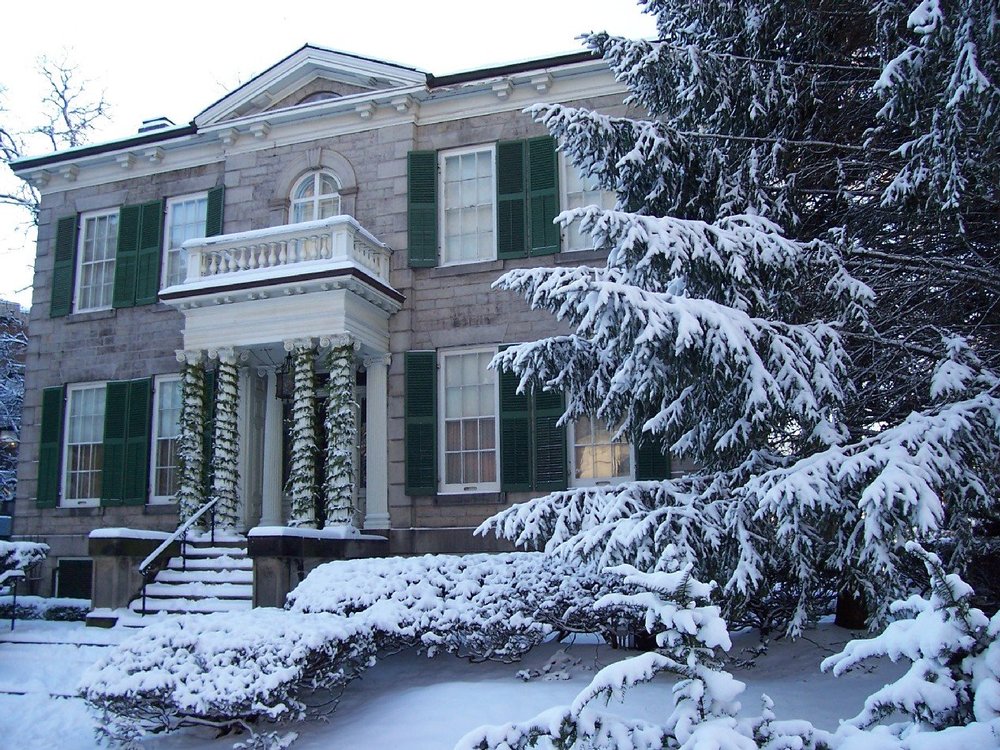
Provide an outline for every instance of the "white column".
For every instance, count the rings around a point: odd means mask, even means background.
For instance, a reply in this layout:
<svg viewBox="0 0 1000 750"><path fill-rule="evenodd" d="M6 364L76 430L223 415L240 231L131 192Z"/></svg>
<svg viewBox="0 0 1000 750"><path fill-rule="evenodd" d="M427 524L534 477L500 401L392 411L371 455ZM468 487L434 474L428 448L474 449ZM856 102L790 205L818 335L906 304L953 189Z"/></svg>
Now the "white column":
<svg viewBox="0 0 1000 750"><path fill-rule="evenodd" d="M283 434L281 401L277 396L277 376L274 368L266 368L266 379L262 481L262 509L261 526L283 526L282 511L282 444Z"/></svg>
<svg viewBox="0 0 1000 750"><path fill-rule="evenodd" d="M387 440L388 403L387 372L391 359L388 353L363 360L367 370L366 380L367 400L366 420L367 424L367 507L364 525L365 529L376 529L385 530L390 528L390 519L388 509L388 463Z"/></svg>

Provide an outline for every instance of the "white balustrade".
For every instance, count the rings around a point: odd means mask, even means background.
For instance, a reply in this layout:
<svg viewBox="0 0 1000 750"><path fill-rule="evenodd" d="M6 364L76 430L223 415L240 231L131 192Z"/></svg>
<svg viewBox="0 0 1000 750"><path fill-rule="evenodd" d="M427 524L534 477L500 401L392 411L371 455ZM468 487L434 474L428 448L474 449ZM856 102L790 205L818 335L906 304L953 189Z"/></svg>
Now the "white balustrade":
<svg viewBox="0 0 1000 750"><path fill-rule="evenodd" d="M192 239L183 244L188 256L186 284L210 278L266 269L287 270L289 266L311 263L321 265L339 262L348 262L371 274L379 280L388 283L391 250L368 232L350 216L335 216L327 219L207 238Z"/></svg>

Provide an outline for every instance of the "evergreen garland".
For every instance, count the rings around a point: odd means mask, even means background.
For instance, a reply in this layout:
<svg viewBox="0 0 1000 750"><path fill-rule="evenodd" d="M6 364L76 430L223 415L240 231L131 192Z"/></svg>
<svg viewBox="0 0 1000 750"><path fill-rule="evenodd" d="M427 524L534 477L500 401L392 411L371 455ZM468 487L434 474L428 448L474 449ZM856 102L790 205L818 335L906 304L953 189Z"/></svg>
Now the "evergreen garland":
<svg viewBox="0 0 1000 750"><path fill-rule="evenodd" d="M178 445L178 465L179 478L177 496L180 522L182 523L192 516L204 501L202 482L204 463L203 437L205 402L204 393L205 379L201 363L188 361L184 365L182 376L182 399Z"/></svg>
<svg viewBox="0 0 1000 750"><path fill-rule="evenodd" d="M292 446L291 467L289 479L291 499L291 517L288 525L295 527L316 527L315 511L317 492L315 477L315 465L316 439L314 421L315 388L314 381L314 356L311 344L298 345L294 349L294 395L291 434Z"/></svg>
<svg viewBox="0 0 1000 750"><path fill-rule="evenodd" d="M349 343L332 346L328 355L329 381L325 425L327 440L324 485L324 495L326 511L326 526L341 525L351 525L353 521L354 452L357 436L352 374L353 346Z"/></svg>
<svg viewBox="0 0 1000 750"><path fill-rule="evenodd" d="M238 498L237 494L238 472L238 430L237 419L238 397L238 374L235 362L229 358L220 356L217 374L218 392L212 461L213 476L212 495L220 500L215 509L216 525L224 529L236 528L238 517Z"/></svg>

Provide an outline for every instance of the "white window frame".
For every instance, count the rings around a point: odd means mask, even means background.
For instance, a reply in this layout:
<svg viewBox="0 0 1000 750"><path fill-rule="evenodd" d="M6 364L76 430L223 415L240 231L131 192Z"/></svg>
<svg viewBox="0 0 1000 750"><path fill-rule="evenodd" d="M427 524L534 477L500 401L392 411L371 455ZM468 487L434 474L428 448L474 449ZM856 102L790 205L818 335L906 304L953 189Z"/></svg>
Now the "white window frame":
<svg viewBox="0 0 1000 750"><path fill-rule="evenodd" d="M497 260L498 204L496 143L490 143L460 148L438 151L438 174L437 179L438 197L438 227L440 266L464 265ZM448 259L445 228L446 224L447 196L445 180L445 163L448 158L487 151L490 155L491 171L490 181L492 216L492 245L485 254L471 259Z"/></svg>
<svg viewBox="0 0 1000 750"><path fill-rule="evenodd" d="M560 184L560 205L562 212L578 206L571 206L569 189L570 177L579 175L579 171L566 157L561 150L559 156ZM583 252L594 249L588 234L586 238L587 245L573 247L571 241L578 234L579 222L578 220L561 227L562 241L562 251L567 252ZM609 191L601 190L601 200L600 204L588 203L583 205L599 205L603 208L610 209L614 207L616 199L615 193Z"/></svg>
<svg viewBox="0 0 1000 750"><path fill-rule="evenodd" d="M577 478L576 452L577 442L576 437L577 421L573 420L567 426L568 459L567 463L569 486L574 487L590 487L609 486L624 482L633 480L635 476L636 462L635 448L631 441L626 441L629 453L629 474L621 476L593 478ZM603 424L601 420L595 417L589 417L592 423L596 422Z"/></svg>
<svg viewBox="0 0 1000 750"><path fill-rule="evenodd" d="M158 452L158 445L160 438L160 400L166 384L173 383L181 384L181 376L177 374L157 375L154 380L152 416L150 434L150 467L149 471L150 485L148 489L149 495L148 503L152 505L159 504L167 504L176 502L176 494L166 495L156 495L157 486ZM183 396L181 392L181 408L183 405Z"/></svg>
<svg viewBox="0 0 1000 750"><path fill-rule="evenodd" d="M184 282L186 277L187 265L186 255L182 247L173 247L171 240L171 233L172 223L175 217L176 205L201 199L205 201L206 207L206 220L200 236L204 237L207 230L207 209L208 195L207 190L183 195L167 198L164 226L163 246L163 254L160 283L160 289L173 285L169 280L170 259L173 254L183 258L183 264L184 272L174 284Z"/></svg>
<svg viewBox="0 0 1000 750"><path fill-rule="evenodd" d="M500 429L499 392L497 370L487 369L486 373L490 380L493 393L494 442L495 480L491 482L463 483L447 483L447 404L446 397L447 377L446 360L450 357L469 354L488 354L492 357L497 351L496 347L483 347L479 346L439 350L437 359L438 373L438 391L439 415L437 427L438 433L439 489L441 494L460 494L474 492L496 492L500 490Z"/></svg>
<svg viewBox="0 0 1000 750"><path fill-rule="evenodd" d="M100 390L102 395L102 403L106 403L106 389L107 381L69 384L66 388L66 401L64 405L64 418L65 422L62 440L62 447L63 465L61 469L61 484L60 507L97 507L100 503L100 492L96 497L68 499L70 483L71 460L70 447L71 421L72 412L71 405L75 393L88 390ZM102 458L100 471L103 471L104 413L101 414L101 440L96 443L89 443L86 445L102 445Z"/></svg>
<svg viewBox="0 0 1000 750"><path fill-rule="evenodd" d="M334 215L341 215L343 211L342 181L334 172L328 169L317 169L303 175L295 181L289 193L289 199L288 220L290 224L298 223L330 217L319 217L319 204L336 196L337 202L337 211ZM338 189L333 193L319 193L320 179L324 175L331 177ZM314 195L304 199L296 199L295 196L303 183L312 179L314 187ZM297 220L295 216L297 206L312 204L313 214L313 219Z"/></svg>
<svg viewBox="0 0 1000 750"><path fill-rule="evenodd" d="M78 313L107 310L112 308L114 296L114 285L117 255L118 223L120 219L120 212L118 208L92 211L80 214L78 231L76 241L76 255L74 261L74 279L73 312ZM87 221L116 216L115 232L112 256L110 262L106 260L100 262L106 266L110 266L110 275L111 279L107 302L106 304L87 307L81 307L81 298L84 264L84 256Z"/></svg>

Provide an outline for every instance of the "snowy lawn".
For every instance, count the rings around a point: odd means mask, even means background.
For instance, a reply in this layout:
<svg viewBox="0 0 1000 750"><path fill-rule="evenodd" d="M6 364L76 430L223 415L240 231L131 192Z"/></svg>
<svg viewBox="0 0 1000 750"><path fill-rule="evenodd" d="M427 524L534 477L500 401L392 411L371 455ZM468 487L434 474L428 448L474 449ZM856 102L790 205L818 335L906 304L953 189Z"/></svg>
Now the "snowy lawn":
<svg viewBox="0 0 1000 750"><path fill-rule="evenodd" d="M549 706L569 703L593 676L595 670L629 654L578 638L574 644L543 643L517 664L472 663L447 654L431 659L410 650L384 659L347 687L328 722L312 721L286 727L299 733L296 750L354 750L358 748L406 748L410 750L446 750L468 731L480 725L528 719ZM89 750L95 747L94 720L81 699L57 697L74 694L78 679L86 667L98 659L105 647L126 637L134 631L89 629L78 623L19 621L12 634L7 623L0 626L0 731L4 746L31 749ZM796 642L776 641L752 669L733 669L734 676L749 683L744 708L748 713L760 711L756 702L763 691L773 698L778 718L806 718L825 729L835 729L837 720L858 714L867 695L902 673L902 667L889 664L835 678L819 671L820 660L843 647L853 634L826 623ZM620 713L654 719L668 710L670 680L662 679L631 691ZM234 738L215 739L211 731L188 729L166 737L150 738L143 745L151 750L229 750ZM566 679L546 679L544 673L525 682L517 676L523 670L541 672L554 656L557 663L548 671ZM754 634L734 636L733 655L757 644Z"/></svg>

